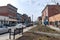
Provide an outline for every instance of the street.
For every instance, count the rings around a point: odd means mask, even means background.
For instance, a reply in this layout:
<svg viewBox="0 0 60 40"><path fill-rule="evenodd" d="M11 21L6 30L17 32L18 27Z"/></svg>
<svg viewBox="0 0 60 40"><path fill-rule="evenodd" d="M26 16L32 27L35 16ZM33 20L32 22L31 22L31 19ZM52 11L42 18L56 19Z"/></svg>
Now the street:
<svg viewBox="0 0 60 40"><path fill-rule="evenodd" d="M9 40L9 33L1 35L0 36L0 40ZM26 32L35 27L37 26L35 24L34 26L28 27L23 30L23 32ZM23 35L18 35L20 34L16 35L16 38L14 39L16 39L22 36ZM13 35L12 38L13 40Z"/></svg>

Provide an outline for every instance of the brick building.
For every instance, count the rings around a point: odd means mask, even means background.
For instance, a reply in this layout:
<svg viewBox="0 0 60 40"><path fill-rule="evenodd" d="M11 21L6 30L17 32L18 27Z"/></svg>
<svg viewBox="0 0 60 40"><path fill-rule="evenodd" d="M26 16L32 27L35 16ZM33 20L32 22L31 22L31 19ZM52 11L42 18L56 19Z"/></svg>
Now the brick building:
<svg viewBox="0 0 60 40"><path fill-rule="evenodd" d="M26 24L31 23L31 17L27 16L29 15L23 14L22 17L22 22Z"/></svg>
<svg viewBox="0 0 60 40"><path fill-rule="evenodd" d="M17 22L16 16L17 10L17 8L9 4L6 5L8 6L0 6L0 24L11 24L9 25L14 24Z"/></svg>
<svg viewBox="0 0 60 40"><path fill-rule="evenodd" d="M18 19L17 23L21 23L22 21L22 14L18 13L17 14L17 21Z"/></svg>
<svg viewBox="0 0 60 40"><path fill-rule="evenodd" d="M48 20L49 24L55 24L57 21L57 23L60 22L60 5L58 4L56 5L47 5L43 11L42 12L42 22L43 24L45 20Z"/></svg>

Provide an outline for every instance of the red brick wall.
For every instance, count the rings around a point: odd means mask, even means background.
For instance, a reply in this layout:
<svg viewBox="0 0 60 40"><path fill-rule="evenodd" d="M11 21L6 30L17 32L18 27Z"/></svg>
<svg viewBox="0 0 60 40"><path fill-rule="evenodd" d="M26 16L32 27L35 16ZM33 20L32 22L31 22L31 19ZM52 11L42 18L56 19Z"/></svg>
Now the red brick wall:
<svg viewBox="0 0 60 40"><path fill-rule="evenodd" d="M0 8L0 15L5 16L9 16L9 15L13 17L16 17L17 10L16 12L13 10L8 8L8 6L3 6L1 7ZM12 11L9 11L10 10Z"/></svg>
<svg viewBox="0 0 60 40"><path fill-rule="evenodd" d="M51 5L49 6L48 7L48 14L50 18L52 16L60 13L60 6L58 5Z"/></svg>
<svg viewBox="0 0 60 40"><path fill-rule="evenodd" d="M3 6L1 7L0 8L0 15L4 16L8 16L8 13L7 6Z"/></svg>
<svg viewBox="0 0 60 40"><path fill-rule="evenodd" d="M48 16L48 7L47 7L43 10L42 15L42 21L44 21L45 17Z"/></svg>
<svg viewBox="0 0 60 40"><path fill-rule="evenodd" d="M42 13L42 19L43 21L47 13L44 11L48 11L48 13L49 21L53 21L52 22L56 21L60 21L60 5L50 5L46 6ZM47 8L48 6L48 10Z"/></svg>

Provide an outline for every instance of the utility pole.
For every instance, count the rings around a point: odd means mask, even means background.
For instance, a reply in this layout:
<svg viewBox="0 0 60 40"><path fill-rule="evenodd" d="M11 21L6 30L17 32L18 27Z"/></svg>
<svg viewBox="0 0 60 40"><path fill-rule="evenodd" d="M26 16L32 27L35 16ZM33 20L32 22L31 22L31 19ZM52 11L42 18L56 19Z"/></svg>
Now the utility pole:
<svg viewBox="0 0 60 40"><path fill-rule="evenodd" d="M33 23L33 14L32 16L32 25Z"/></svg>
<svg viewBox="0 0 60 40"><path fill-rule="evenodd" d="M32 23L33 21L33 14L32 16Z"/></svg>

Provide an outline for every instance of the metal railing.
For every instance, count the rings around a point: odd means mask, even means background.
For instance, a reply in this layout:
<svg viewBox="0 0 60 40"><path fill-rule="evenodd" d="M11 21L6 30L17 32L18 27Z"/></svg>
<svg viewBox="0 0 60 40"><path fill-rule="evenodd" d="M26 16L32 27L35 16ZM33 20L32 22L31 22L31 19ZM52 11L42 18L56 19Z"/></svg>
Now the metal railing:
<svg viewBox="0 0 60 40"><path fill-rule="evenodd" d="M22 33L23 36L23 27L21 28L17 28L13 30L15 32L11 32L13 31L10 29L9 30L9 38L10 40L12 35L13 36L13 40L15 39L15 35Z"/></svg>

